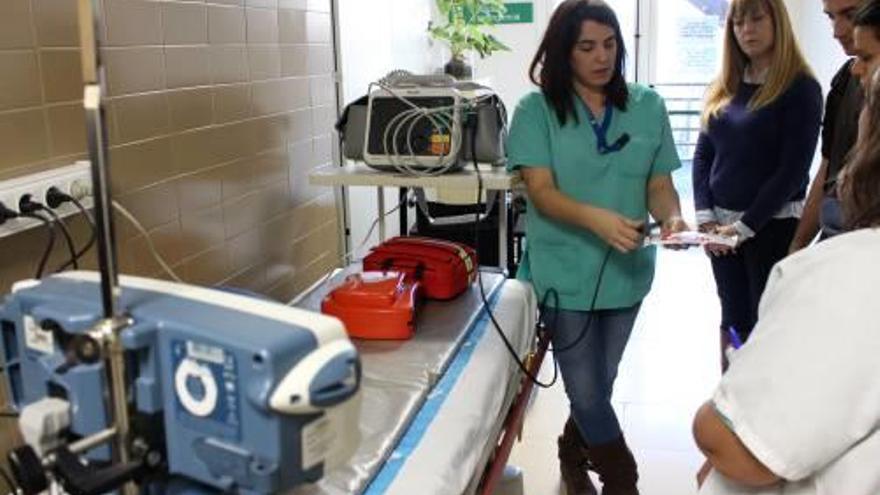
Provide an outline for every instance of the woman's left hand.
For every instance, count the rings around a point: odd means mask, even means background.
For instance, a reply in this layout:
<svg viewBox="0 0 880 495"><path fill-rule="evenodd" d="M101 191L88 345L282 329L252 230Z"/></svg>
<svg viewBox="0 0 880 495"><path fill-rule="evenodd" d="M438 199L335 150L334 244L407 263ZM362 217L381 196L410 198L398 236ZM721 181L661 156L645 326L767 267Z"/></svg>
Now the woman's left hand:
<svg viewBox="0 0 880 495"><path fill-rule="evenodd" d="M714 234L738 239L739 233L733 225L724 225L716 227ZM723 256L735 253L736 249L728 246L716 245L707 246L714 256Z"/></svg>

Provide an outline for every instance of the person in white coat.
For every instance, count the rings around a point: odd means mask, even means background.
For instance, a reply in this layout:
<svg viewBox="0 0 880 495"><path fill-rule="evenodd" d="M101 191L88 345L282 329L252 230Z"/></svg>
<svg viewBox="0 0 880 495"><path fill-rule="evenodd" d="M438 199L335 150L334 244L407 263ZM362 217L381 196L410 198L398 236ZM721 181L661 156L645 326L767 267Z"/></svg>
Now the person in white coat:
<svg viewBox="0 0 880 495"><path fill-rule="evenodd" d="M775 265L759 308L759 320L748 343L736 352L712 399L699 408L693 426L695 439L708 461L698 476L702 495L758 494L763 495L875 495L880 493L880 317L877 292L880 285L880 72L871 76L853 157L840 176L838 188L848 232L800 252Z"/></svg>

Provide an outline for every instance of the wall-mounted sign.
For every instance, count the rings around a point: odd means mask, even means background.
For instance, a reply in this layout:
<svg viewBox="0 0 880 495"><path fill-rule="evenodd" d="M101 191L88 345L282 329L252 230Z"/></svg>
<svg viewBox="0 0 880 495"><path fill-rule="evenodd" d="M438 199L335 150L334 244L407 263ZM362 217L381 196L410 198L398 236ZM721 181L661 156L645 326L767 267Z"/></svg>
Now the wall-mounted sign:
<svg viewBox="0 0 880 495"><path fill-rule="evenodd" d="M530 23L534 22L534 9L533 2L505 2L505 13L497 17L495 14L484 11L480 13L481 20L485 16L495 16L494 22L497 24L507 24ZM465 17L469 20L472 14L469 9L465 8Z"/></svg>
<svg viewBox="0 0 880 495"><path fill-rule="evenodd" d="M497 22L501 24L534 23L534 7L533 2L510 2L505 3L506 11L502 18Z"/></svg>

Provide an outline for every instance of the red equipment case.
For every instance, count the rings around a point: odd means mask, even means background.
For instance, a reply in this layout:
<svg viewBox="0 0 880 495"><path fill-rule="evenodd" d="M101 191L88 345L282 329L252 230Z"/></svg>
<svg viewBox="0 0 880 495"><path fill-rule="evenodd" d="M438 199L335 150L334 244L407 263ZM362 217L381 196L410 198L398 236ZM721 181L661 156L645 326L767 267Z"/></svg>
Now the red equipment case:
<svg viewBox="0 0 880 495"><path fill-rule="evenodd" d="M336 317L343 322L349 335L354 338L381 340L408 339L412 337L415 327L415 312L420 293L420 284L403 273L395 272L380 273L376 272L349 275L343 283L324 298L321 305L321 312Z"/></svg>
<svg viewBox="0 0 880 495"><path fill-rule="evenodd" d="M475 281L478 267L476 252L468 246L445 240L422 237L395 237L373 248L363 261L363 271L390 271L403 272L413 279L420 282L426 298L430 299L445 300L451 299L462 293Z"/></svg>

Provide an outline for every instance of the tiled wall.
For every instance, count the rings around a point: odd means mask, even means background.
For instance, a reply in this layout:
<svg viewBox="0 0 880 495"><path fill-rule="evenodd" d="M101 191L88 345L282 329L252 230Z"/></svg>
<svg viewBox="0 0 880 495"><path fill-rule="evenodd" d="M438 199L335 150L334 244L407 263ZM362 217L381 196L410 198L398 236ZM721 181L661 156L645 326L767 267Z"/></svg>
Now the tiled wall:
<svg viewBox="0 0 880 495"><path fill-rule="evenodd" d="M310 284L337 261L337 224L332 191L306 184L309 171L331 165L336 97L330 0L102 0L106 34L105 62L109 94L108 113L114 195L132 210L150 232L160 251L186 282L239 286L285 300ZM1 0L0 5L0 179L67 164L85 155L85 137L75 0ZM30 276L45 233L36 231L0 240L0 291L5 292L12 282ZM122 273L161 276L141 236L117 218L118 248ZM86 236L83 222L74 222L81 240ZM60 248L54 260L62 260Z"/></svg>
<svg viewBox="0 0 880 495"><path fill-rule="evenodd" d="M112 177L115 196L140 219L164 256L184 280L198 284L221 284L255 290L286 301L336 264L338 237L333 192L306 184L309 171L332 165L332 126L336 112L330 0L103 0L107 45L104 52L108 79ZM72 163L85 155L85 137L75 0L0 0L0 179ZM33 276L36 259L44 246L45 232L34 230L0 240L0 296L13 282ZM117 217L118 252L123 273L161 276L143 238ZM0 455L16 433L11 421L0 418ZM84 242L88 233L85 223L77 218L71 223L76 237ZM51 265L59 265L66 252L58 245ZM94 268L94 257L86 265Z"/></svg>

